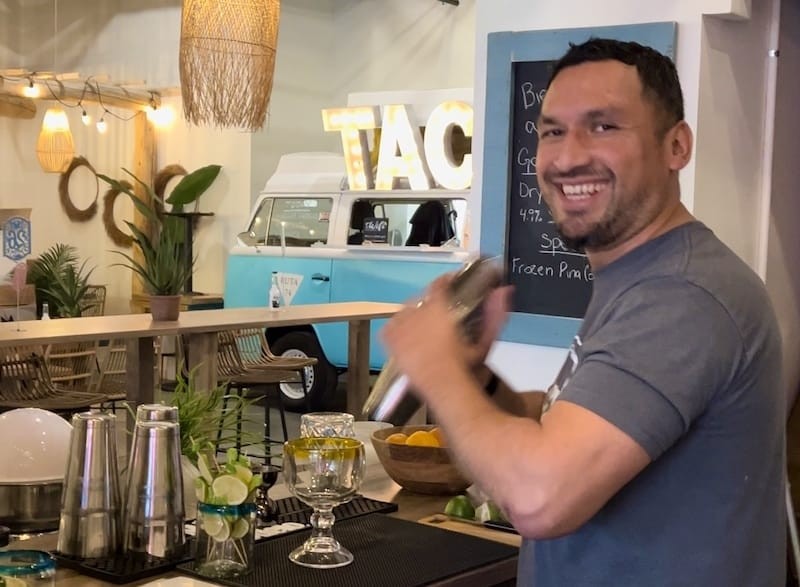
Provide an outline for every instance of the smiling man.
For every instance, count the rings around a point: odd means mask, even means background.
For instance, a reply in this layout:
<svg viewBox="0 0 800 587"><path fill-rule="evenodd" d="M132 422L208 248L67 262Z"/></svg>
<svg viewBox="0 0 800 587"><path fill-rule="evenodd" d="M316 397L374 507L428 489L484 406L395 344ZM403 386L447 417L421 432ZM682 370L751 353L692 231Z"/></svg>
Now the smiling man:
<svg viewBox="0 0 800 587"><path fill-rule="evenodd" d="M592 300L564 365L547 394L515 394L502 384L490 398L483 390L497 388L482 362L501 327L510 292L500 288L486 303L484 336L476 345L467 346L448 307L446 279L432 284L426 305L408 307L389 322L383 337L413 387L434 413L463 469L499 504L525 538L520 555L519 584L542 586L691 586L700 585L779 586L785 581L784 442L785 400L781 383L780 337L766 291L758 277L681 204L678 174L692 156L692 132L683 118L682 92L674 64L658 52L634 43L594 39L571 48L556 65L542 107L537 164L540 186L563 240L585 250L595 276Z"/></svg>

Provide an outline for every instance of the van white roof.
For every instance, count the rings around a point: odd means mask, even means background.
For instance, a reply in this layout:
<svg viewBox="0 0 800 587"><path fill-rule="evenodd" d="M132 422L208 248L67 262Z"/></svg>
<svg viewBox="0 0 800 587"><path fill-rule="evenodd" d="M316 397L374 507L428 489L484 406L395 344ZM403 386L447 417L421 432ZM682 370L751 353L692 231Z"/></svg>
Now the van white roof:
<svg viewBox="0 0 800 587"><path fill-rule="evenodd" d="M263 191L268 192L339 192L346 184L345 165L343 156L337 153L317 152L302 152L283 155L280 159L275 172L267 181Z"/></svg>

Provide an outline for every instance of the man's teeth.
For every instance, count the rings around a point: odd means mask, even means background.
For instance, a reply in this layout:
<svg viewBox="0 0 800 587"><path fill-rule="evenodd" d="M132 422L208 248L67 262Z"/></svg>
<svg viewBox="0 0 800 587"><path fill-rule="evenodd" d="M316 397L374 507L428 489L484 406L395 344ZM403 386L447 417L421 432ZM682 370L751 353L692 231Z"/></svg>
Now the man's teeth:
<svg viewBox="0 0 800 587"><path fill-rule="evenodd" d="M582 184L562 185L562 190L565 195L566 196L571 199L584 199L589 197L603 188L603 184L597 183L588 183L586 184Z"/></svg>

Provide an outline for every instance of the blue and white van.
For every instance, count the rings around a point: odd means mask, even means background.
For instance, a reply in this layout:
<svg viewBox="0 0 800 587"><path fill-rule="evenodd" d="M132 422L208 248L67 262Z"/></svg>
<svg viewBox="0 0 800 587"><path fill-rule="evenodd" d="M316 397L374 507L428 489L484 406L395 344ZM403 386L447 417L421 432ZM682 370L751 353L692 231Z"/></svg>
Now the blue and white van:
<svg viewBox="0 0 800 587"><path fill-rule="evenodd" d="M435 277L457 268L467 260L466 237L468 191L431 190L347 191L343 157L325 153L302 153L284 156L256 202L246 231L240 233L227 261L224 298L226 308L267 306L272 272L278 273L285 304L311 304L348 301L404 302L419 294ZM318 357L318 366L307 371L311 406L318 406L322 397L336 389L337 373L347 367L347 322L268 329L266 334L272 350L277 355ZM370 368L379 371L385 360L385 352L375 335L384 322L372 321ZM288 407L301 408L304 400L299 385L283 385L284 398Z"/></svg>

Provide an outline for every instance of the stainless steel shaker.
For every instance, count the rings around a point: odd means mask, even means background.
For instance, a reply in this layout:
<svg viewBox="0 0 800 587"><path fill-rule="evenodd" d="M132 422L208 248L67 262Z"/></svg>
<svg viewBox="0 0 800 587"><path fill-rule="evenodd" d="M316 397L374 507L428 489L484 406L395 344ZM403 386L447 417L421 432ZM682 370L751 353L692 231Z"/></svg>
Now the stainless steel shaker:
<svg viewBox="0 0 800 587"><path fill-rule="evenodd" d="M183 486L182 472L180 460L180 435L178 422L156 421L136 422L128 471L128 482L123 529L123 546L126 551L143 552L160 557L169 557L181 553L185 544Z"/></svg>
<svg viewBox="0 0 800 587"><path fill-rule="evenodd" d="M116 418L113 414L94 412L74 414L71 422L73 427L70 440L70 448L62 495L58 542L57 547L61 553L84 558L97 558L109 556L118 551L121 545L121 521L122 513L117 464L116 441Z"/></svg>
<svg viewBox="0 0 800 587"><path fill-rule="evenodd" d="M463 265L451 281L450 293L452 302L450 308L455 313L466 336L475 341L480 335L482 325L483 303L490 292L502 284L503 274L496 261L492 258L479 257ZM402 425L408 422L421 405L415 395L409 391L409 384L407 376L401 373L393 359L389 358L377 379L362 409L362 416L370 420L389 422L395 425Z"/></svg>
<svg viewBox="0 0 800 587"><path fill-rule="evenodd" d="M136 417L136 422L157 421L178 422L178 407L154 403L152 404L142 404L137 406Z"/></svg>

